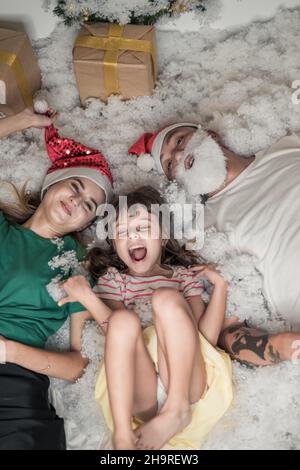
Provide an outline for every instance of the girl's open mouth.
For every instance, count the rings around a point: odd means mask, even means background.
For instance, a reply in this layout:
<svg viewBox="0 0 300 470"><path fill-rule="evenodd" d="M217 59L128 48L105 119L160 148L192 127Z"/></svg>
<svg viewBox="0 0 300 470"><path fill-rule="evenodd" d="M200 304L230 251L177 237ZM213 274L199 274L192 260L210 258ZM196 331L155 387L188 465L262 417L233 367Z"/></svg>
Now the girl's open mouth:
<svg viewBox="0 0 300 470"><path fill-rule="evenodd" d="M188 170L192 167L194 162L194 158L192 154L191 156L190 154L185 158L184 162L184 166L186 170Z"/></svg>
<svg viewBox="0 0 300 470"><path fill-rule="evenodd" d="M147 248L143 246L136 246L138 247L130 248L129 250L129 254L131 258L134 262L139 262L144 260L147 254Z"/></svg>

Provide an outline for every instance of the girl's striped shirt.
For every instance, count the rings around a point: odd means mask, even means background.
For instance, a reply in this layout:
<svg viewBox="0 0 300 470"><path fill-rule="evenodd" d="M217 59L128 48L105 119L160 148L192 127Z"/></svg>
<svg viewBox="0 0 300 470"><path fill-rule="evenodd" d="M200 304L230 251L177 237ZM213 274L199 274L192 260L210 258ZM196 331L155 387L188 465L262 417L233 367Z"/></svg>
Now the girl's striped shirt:
<svg viewBox="0 0 300 470"><path fill-rule="evenodd" d="M161 275L146 277L137 277L124 273L120 273L117 269L112 267L108 269L107 273L99 278L93 289L97 296L102 299L122 301L126 308L134 308L134 305L141 300L150 300L153 293L156 289L164 287L172 288L180 292L187 299L194 296L202 296L205 302L207 299L207 288L208 282L202 278L198 277L193 272L187 273L185 267L180 266L172 267L173 271L172 277L168 278Z"/></svg>

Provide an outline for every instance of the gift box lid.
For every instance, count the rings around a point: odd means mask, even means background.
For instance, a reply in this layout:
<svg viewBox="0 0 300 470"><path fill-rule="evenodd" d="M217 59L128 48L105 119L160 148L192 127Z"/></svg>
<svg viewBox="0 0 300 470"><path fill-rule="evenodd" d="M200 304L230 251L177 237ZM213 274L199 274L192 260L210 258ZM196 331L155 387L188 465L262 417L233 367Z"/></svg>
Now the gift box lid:
<svg viewBox="0 0 300 470"><path fill-rule="evenodd" d="M119 38L148 41L152 44L152 49L155 55L155 30L154 26L138 25L133 25L124 25L122 34ZM102 38L108 38L111 23L84 23L79 32L78 37L85 36L90 36ZM75 41L75 46L73 52L74 61L80 60L87 61L102 61L104 57L105 51L104 49L96 49L78 46L77 46ZM148 54L141 51L134 51L129 49L119 50L118 57L118 64L137 64L145 65L148 61ZM156 59L154 56L153 72L156 76Z"/></svg>

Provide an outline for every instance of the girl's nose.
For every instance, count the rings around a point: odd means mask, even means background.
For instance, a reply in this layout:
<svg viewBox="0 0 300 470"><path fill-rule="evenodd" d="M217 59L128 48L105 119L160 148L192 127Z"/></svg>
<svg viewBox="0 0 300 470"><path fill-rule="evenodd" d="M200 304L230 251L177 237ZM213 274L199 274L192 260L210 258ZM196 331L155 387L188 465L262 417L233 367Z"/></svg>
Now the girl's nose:
<svg viewBox="0 0 300 470"><path fill-rule="evenodd" d="M138 239L140 237L138 229L136 228L137 229L133 229L129 231L129 238L132 239Z"/></svg>

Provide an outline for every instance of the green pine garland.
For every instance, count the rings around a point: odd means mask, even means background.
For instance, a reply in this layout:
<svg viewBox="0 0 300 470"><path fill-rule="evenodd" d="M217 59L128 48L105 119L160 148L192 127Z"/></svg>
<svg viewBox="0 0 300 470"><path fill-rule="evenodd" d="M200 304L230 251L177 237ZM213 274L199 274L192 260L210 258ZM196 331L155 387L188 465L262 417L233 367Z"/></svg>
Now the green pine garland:
<svg viewBox="0 0 300 470"><path fill-rule="evenodd" d="M148 15L142 15L136 16L135 12L133 11L130 12L130 18L129 23L133 24L154 25L161 17L166 16L170 17L174 15L173 8L178 0L169 0L169 6L160 10L156 14ZM54 14L62 18L63 18L65 25L69 26L75 23L84 21L85 15L85 10L76 15L72 16L66 11L66 0L58 0L57 6L53 10ZM111 19L101 15L101 12L88 12L88 22L112 22ZM206 11L204 4L206 0L200 0L196 8L201 11ZM155 0L149 0L150 5ZM118 21L113 21L116 23Z"/></svg>

